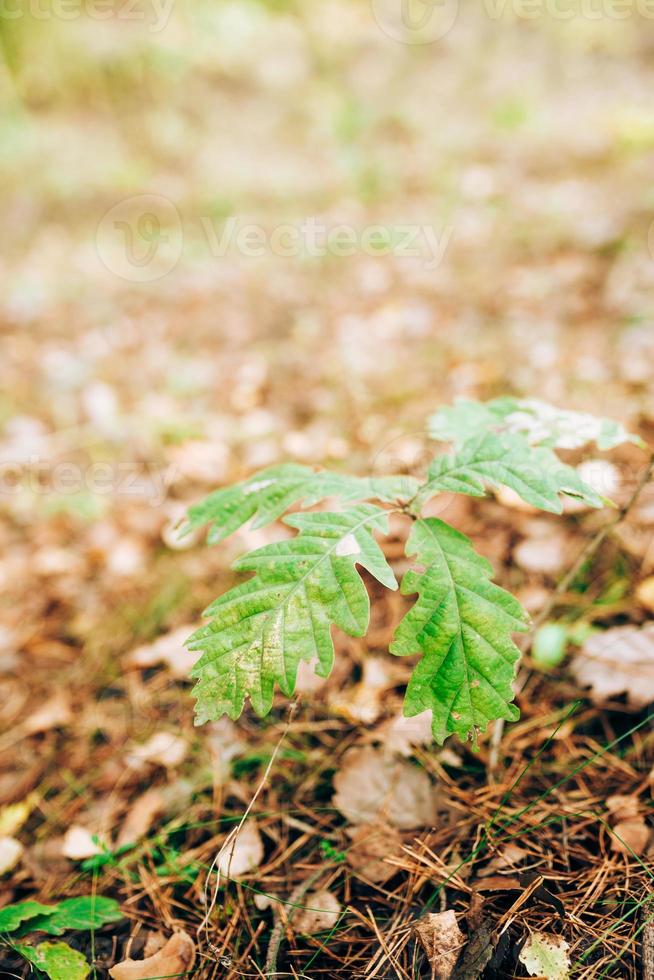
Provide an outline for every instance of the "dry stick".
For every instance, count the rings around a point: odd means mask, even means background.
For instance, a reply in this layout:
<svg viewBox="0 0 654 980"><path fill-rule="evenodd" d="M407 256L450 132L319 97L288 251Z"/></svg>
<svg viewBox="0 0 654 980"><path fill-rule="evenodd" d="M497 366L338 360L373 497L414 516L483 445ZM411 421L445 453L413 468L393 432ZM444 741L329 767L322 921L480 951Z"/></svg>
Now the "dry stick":
<svg viewBox="0 0 654 980"><path fill-rule="evenodd" d="M587 561L593 556L610 533L626 518L654 472L654 454L652 454L647 465L627 502L617 510L613 518L603 525L584 547L571 568L560 581L548 601L533 622L528 633L523 636L518 644L522 654L528 649L536 629L548 619L560 596L565 593L576 578ZM494 776L499 764L499 754L505 723L504 719L499 719L493 730L489 756L488 771L489 781L494 782ZM520 694L532 672L521 667L516 680L515 691Z"/></svg>
<svg viewBox="0 0 654 980"><path fill-rule="evenodd" d="M643 980L654 980L654 928L650 922L646 921L643 926L642 953Z"/></svg>

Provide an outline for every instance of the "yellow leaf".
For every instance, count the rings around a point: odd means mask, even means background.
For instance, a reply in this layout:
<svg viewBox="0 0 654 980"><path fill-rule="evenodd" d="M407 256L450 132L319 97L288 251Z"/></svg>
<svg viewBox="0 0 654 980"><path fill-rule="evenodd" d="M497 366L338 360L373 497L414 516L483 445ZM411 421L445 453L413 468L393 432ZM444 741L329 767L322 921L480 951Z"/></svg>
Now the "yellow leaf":
<svg viewBox="0 0 654 980"><path fill-rule="evenodd" d="M39 803L40 799L38 793L33 792L20 802L8 805L0 809L0 836L12 836L25 824L31 813Z"/></svg>

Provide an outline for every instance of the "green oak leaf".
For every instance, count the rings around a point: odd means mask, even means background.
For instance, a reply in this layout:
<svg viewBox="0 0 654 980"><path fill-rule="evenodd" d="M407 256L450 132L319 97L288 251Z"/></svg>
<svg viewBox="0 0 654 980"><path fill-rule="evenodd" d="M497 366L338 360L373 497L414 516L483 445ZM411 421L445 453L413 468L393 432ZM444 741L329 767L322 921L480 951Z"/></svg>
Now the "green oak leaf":
<svg viewBox="0 0 654 980"><path fill-rule="evenodd" d="M260 528L278 519L290 508L300 502L309 507L327 498L338 497L345 502L376 500L387 502L410 499L418 489L419 483L415 478L404 476L357 477L326 471L319 471L297 464L281 464L267 468L244 481L215 491L205 499L189 509L187 522L181 534L210 523L209 544L221 541L250 521L252 528Z"/></svg>
<svg viewBox="0 0 654 980"><path fill-rule="evenodd" d="M582 480L574 468L562 462L550 448L530 446L521 435L513 433L498 435L491 432L468 440L457 453L438 455L430 466L427 483L421 488L412 504L413 511L417 514L428 499L441 492L452 492L483 497L487 485L497 487L503 485L510 487L526 502L540 509L554 513L562 513L563 506L559 495L563 493L578 497L591 507L601 507L608 502Z"/></svg>
<svg viewBox="0 0 654 980"><path fill-rule="evenodd" d="M459 448L469 439L484 432L509 432L523 435L530 445L564 449L575 449L594 442L600 450L607 450L629 441L643 448L644 444L638 435L631 434L618 422L590 414L561 409L535 398L522 399L503 397L483 403L461 399L452 406L442 406L429 420L429 432L433 438L451 442Z"/></svg>
<svg viewBox="0 0 654 980"><path fill-rule="evenodd" d="M89 975L91 968L83 954L62 941L56 942L47 941L35 946L17 944L14 949L40 971L46 974L52 980L84 980Z"/></svg>
<svg viewBox="0 0 654 980"><path fill-rule="evenodd" d="M505 418L512 413L519 410L520 400L512 397L503 397L486 402L458 399L454 405L441 406L428 420L429 435L434 439L451 442L457 449L470 439L487 431L499 431Z"/></svg>
<svg viewBox="0 0 654 980"><path fill-rule="evenodd" d="M475 552L468 538L440 520L429 518L416 521L407 543L407 555L415 556L425 571L407 571L402 582L402 594L418 594L416 601L399 625L390 648L392 653L401 656L422 653L422 658L415 667L407 688L404 712L409 717L431 709L433 735L440 745L449 734L455 733L464 738L472 731L483 730L489 721L497 719L515 720L520 714L512 703L512 682L520 652L511 638L512 632L527 630L527 615L514 597L490 581L492 568L489 562Z"/></svg>
<svg viewBox="0 0 654 980"><path fill-rule="evenodd" d="M387 588L397 589L395 577L371 532L387 532L387 512L371 504L360 504L338 513L293 513L284 522L300 531L295 537L262 547L239 559L234 566L238 570L255 572L255 576L224 594L205 611L213 620L193 634L188 641L189 649L203 651L191 674L198 679L195 688L198 723L226 714L237 719L248 696L256 713L263 716L271 709L275 682L287 696L293 694L299 662L317 660L317 673L325 678L332 668L334 652L330 626L335 625L351 636L363 636L369 621L369 597L355 565L362 566Z"/></svg>

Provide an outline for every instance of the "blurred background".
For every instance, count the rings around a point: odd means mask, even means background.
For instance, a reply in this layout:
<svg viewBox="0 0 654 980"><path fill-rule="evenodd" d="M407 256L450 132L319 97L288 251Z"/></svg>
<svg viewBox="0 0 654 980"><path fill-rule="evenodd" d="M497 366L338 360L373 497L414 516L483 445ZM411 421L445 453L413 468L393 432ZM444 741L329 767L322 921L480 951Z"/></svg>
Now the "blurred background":
<svg viewBox="0 0 654 980"><path fill-rule="evenodd" d="M190 700L178 658L174 683L125 669L134 648L176 629L175 651L207 602L229 582L230 547L206 551L190 539L181 547L172 530L187 504L214 488L283 458L356 471L421 470L426 414L452 398L527 394L638 425L652 417L654 387L654 3L611 0L446 0L442 3L377 0L3 0L0 4L0 202L3 230L0 263L0 664L3 674L2 725L20 736L0 744L0 804L12 803L39 787L42 821L33 832L45 851L20 874L42 886L59 866L47 843L75 820L89 827L116 818L105 796L121 774L121 752L161 729L183 733L197 758L206 759L206 733L193 733ZM180 760L187 800L217 775ZM496 528L489 550L501 565L510 552Z"/></svg>
<svg viewBox="0 0 654 980"><path fill-rule="evenodd" d="M150 0L4 0L0 22L0 171L4 236L0 264L0 325L4 342L0 370L0 502L5 540L0 575L10 594L42 601L34 576L56 578L93 558L94 575L108 565L130 584L154 568L141 529L160 530L205 490L282 459L350 466L357 473L422 466L424 418L440 402L516 391L635 422L651 411L654 361L653 300L654 12L645 0L544 0L424 3L420 0L353 2ZM8 597L6 615L25 621L20 606Z"/></svg>
<svg viewBox="0 0 654 980"><path fill-rule="evenodd" d="M171 494L201 469L209 484L283 456L320 461L358 454L361 468L394 437L422 427L425 410L454 396L516 390L577 407L593 407L600 391L603 411L624 416L648 406L654 336L651 331L654 116L650 95L654 60L654 8L610 0L460 3L338 2L153 0L107 4L104 0L5 0L0 27L0 161L4 223L1 278L3 456L35 449L41 461L62 449L80 448L159 468L177 462ZM77 501L42 500L42 505L97 510L109 503L81 493Z"/></svg>

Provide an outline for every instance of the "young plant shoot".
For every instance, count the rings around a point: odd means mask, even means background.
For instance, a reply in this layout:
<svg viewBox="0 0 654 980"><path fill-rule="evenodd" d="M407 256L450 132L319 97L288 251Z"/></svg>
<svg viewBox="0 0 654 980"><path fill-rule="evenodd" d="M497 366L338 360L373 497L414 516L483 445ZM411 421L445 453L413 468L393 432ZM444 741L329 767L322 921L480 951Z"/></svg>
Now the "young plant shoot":
<svg viewBox="0 0 654 980"><path fill-rule="evenodd" d="M189 648L201 654L193 669L198 724L225 714L235 720L248 699L258 716L271 710L276 684L287 697L293 694L300 661L312 662L319 677L328 677L333 665L332 625L352 636L364 636L369 622L369 596L357 568L364 568L385 588L396 590L399 585L376 538L388 533L388 514L401 513L413 522L405 550L416 566L402 577L401 593L416 598L396 630L389 652L398 656L421 655L407 687L403 711L408 717L431 709L433 737L440 745L451 733L467 739L496 719L515 720L520 713L513 703L512 683L520 654L511 634L528 630L528 617L515 597L492 582L493 567L474 548L469 538L438 518L421 516L426 503L441 492L483 497L488 488L508 487L529 505L551 513L561 513L566 494L593 508L612 505L557 456L556 449L576 449L592 441L603 451L626 441L641 443L615 422L557 409L533 399L500 398L486 403L463 401L440 410L429 420L432 438L450 443L450 451L434 456L425 483L408 476L357 477L288 463L267 468L239 484L218 490L189 510L185 532L209 524L208 543L220 542L247 523L258 529L280 518L293 506L311 507L328 498L338 500L338 510L291 513L282 520L297 531L293 537L261 547L238 559L233 567L252 576L213 601L205 614L211 620L189 637Z"/></svg>

